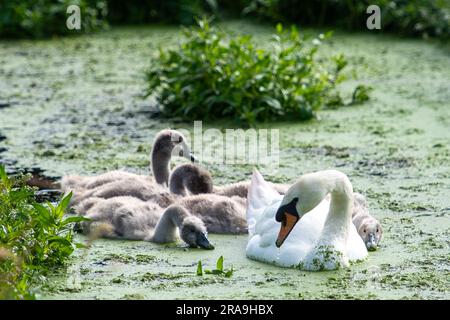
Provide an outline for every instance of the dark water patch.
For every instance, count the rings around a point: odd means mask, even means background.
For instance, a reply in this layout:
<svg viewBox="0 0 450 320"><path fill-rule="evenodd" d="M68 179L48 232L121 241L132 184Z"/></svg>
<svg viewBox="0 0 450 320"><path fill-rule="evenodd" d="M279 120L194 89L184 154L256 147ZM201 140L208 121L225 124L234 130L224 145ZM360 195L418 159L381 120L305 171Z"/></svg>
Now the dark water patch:
<svg viewBox="0 0 450 320"><path fill-rule="evenodd" d="M2 109L6 108L11 107L11 103L7 102L4 102L0 101L0 109Z"/></svg>

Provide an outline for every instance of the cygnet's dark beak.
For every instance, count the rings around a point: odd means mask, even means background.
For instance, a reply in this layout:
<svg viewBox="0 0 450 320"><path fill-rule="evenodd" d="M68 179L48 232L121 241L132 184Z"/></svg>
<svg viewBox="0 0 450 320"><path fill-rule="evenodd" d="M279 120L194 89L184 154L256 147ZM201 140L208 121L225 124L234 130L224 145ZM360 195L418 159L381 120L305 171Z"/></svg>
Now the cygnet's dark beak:
<svg viewBox="0 0 450 320"><path fill-rule="evenodd" d="M365 243L367 250L371 251L375 251L378 247L378 244L376 239L376 235L373 233L369 233L367 237L367 239Z"/></svg>
<svg viewBox="0 0 450 320"><path fill-rule="evenodd" d="M198 158L191 153L190 154L190 161L194 163L194 162L198 162Z"/></svg>
<svg viewBox="0 0 450 320"><path fill-rule="evenodd" d="M214 249L214 246L210 243L205 234L201 233L198 233L197 236L197 241L196 241L198 246L203 249L212 250Z"/></svg>

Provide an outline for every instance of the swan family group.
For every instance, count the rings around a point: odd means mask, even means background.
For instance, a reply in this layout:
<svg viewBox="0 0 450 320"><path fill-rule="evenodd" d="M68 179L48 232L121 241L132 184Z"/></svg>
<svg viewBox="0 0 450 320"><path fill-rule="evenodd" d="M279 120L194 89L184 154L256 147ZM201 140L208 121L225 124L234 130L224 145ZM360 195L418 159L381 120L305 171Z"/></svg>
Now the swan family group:
<svg viewBox="0 0 450 320"><path fill-rule="evenodd" d="M295 267L305 270L330 270L348 266L351 261L363 260L368 254L367 249L371 250L377 248L382 236L382 229L378 221L369 214L365 198L358 193L354 193L349 179L344 173L334 170L326 170L302 175L293 185L269 183L255 168L251 180L220 186L214 186L210 172L196 164L185 137L179 131L166 129L158 133L154 141L151 154L151 170L154 175L139 175L120 170L111 171L97 176L66 175L61 179L62 192L73 192L72 203L75 213L88 218L79 225L80 229L86 234L95 233L101 237L149 241L157 243L173 242L180 238L191 247L214 249L208 238L208 233L231 234L249 234L246 253L249 258L284 267ZM171 155L185 157L193 162L179 165L170 171Z"/></svg>

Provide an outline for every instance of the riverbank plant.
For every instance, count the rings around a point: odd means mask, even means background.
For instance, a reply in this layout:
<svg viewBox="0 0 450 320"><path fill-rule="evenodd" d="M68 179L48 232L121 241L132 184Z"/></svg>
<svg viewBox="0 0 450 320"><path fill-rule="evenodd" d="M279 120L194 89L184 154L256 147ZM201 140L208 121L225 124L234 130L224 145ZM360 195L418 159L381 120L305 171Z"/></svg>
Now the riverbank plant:
<svg viewBox="0 0 450 320"><path fill-rule="evenodd" d="M294 26L286 31L281 24L277 25L276 32L272 37L269 48L257 46L250 35L230 36L204 19L199 21L199 27L185 29L183 42L177 48L160 49L159 55L151 62L151 66L147 72L147 94L155 96L161 106L162 113L171 117L178 117L184 120L206 119L211 120L227 118L250 124L260 121L283 120L306 120L312 118L316 112L326 101L338 82L342 80L340 73L347 63L344 56L339 55L326 59L320 59L316 57L319 47L331 34L321 34L316 38L307 38L301 35Z"/></svg>
<svg viewBox="0 0 450 320"><path fill-rule="evenodd" d="M85 219L81 217L64 217L72 194L65 195L58 204L47 203L43 204L36 202L34 189L26 185L27 176L8 177L4 167L0 165L0 299L34 299L34 294L31 288L36 281L41 281L50 270L63 266L76 247L82 245L74 243L73 234L73 224Z"/></svg>

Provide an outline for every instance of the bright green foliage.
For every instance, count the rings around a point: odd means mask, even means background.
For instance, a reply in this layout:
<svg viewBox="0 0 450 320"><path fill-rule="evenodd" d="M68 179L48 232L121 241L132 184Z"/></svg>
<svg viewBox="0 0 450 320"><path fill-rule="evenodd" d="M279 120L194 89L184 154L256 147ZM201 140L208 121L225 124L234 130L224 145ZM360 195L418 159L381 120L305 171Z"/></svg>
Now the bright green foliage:
<svg viewBox="0 0 450 320"><path fill-rule="evenodd" d="M344 57L340 55L328 60L324 59L320 61L315 57L321 42L332 34L321 34L317 39L304 39L294 27L287 31L279 24L271 42L271 49L256 48L251 36L242 36L230 37L224 32L212 26L205 20L200 20L198 28L186 29L184 42L176 49L161 50L158 58L153 61L147 73L148 85L148 94L155 94L162 107L163 114L188 120L203 119L234 119L251 124L257 121L284 120L304 120L312 118L314 114L323 104L331 90L339 80L339 74L346 64Z"/></svg>
<svg viewBox="0 0 450 320"><path fill-rule="evenodd" d="M74 250L77 245L73 239L73 223L85 220L81 217L73 217L65 218L64 214L70 202L71 194L66 195L56 206L50 203L40 204L35 201L34 189L24 184L28 177L24 176L12 178L8 177L3 166L0 166L0 299L9 298L34 298L29 288L33 280L42 275L51 268L62 265Z"/></svg>
<svg viewBox="0 0 450 320"><path fill-rule="evenodd" d="M224 260L223 256L220 256L217 261L216 264L216 269L211 270L205 269L203 272L203 269L201 261L198 262L197 269L197 273L196 271L197 276L201 276L204 274L202 273L209 274L218 275L222 275L228 278L232 276L234 271L233 267L229 268L231 269L224 270L224 268L223 264Z"/></svg>

